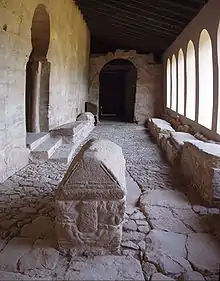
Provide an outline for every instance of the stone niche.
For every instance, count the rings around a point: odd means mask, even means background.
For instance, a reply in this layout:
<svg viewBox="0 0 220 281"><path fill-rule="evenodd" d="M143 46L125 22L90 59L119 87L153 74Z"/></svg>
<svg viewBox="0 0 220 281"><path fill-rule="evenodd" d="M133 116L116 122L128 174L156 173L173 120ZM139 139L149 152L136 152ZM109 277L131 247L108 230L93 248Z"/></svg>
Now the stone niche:
<svg viewBox="0 0 220 281"><path fill-rule="evenodd" d="M125 160L121 148L114 143L108 140L89 140L83 147L79 153L72 162L57 191L56 198L56 229L59 247L64 250L74 250L79 254L90 254L99 255L119 252L122 233L122 224L124 219L126 190L125 169Z"/></svg>

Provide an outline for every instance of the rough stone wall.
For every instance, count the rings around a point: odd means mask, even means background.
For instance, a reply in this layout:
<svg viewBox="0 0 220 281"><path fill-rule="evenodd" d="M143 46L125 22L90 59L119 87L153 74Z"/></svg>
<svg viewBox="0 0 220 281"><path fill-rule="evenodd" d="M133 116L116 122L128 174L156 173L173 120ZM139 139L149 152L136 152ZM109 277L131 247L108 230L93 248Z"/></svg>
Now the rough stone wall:
<svg viewBox="0 0 220 281"><path fill-rule="evenodd" d="M104 65L112 60L117 59L125 59L131 61L137 69L137 82L136 91L135 114L135 118L139 123L144 123L148 117L158 116L161 114L163 106L162 102L163 94L163 70L162 65L156 64L153 59L152 55L142 55L138 54L134 51L126 52L118 51L114 53L109 53L106 55L92 56L90 60L90 67L89 90L89 101L97 105L99 104L99 75Z"/></svg>
<svg viewBox="0 0 220 281"><path fill-rule="evenodd" d="M49 97L49 129L70 121L74 121L77 115L84 110L84 104L87 100L88 92L88 85L87 81L88 73L89 51L89 32L80 12L72 0L23 0L19 1L11 0L4 0L0 2L0 109L0 182L5 179L21 167L27 164L28 158L28 154L26 150L25 103L26 65L32 50L31 35L31 29L33 16L38 5L44 5L49 15L50 21L50 43L47 58L51 65Z"/></svg>

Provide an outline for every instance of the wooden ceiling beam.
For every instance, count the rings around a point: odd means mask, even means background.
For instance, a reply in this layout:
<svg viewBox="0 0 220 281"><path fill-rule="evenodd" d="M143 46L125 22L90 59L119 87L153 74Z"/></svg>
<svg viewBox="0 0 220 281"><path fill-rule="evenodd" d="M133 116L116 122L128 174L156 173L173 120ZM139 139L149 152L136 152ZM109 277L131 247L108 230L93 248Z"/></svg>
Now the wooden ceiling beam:
<svg viewBox="0 0 220 281"><path fill-rule="evenodd" d="M178 33L179 32L173 32L171 28L171 30L158 29L149 25L142 26L139 24L134 23L134 24L131 23L127 20L123 20L125 19L116 16L113 16L109 17L103 17L102 22L103 26L105 23L114 24L118 24L118 28L120 28L120 26L127 26L130 30L134 30L134 32L139 33L146 33L146 32L157 37L167 37L167 36L171 37L175 37ZM93 15L93 14L89 12L89 9L85 8L84 11L85 19L91 20L90 24L93 21L97 22L97 18L101 16L98 15L100 14L105 16L107 14L98 11L94 12L97 13Z"/></svg>

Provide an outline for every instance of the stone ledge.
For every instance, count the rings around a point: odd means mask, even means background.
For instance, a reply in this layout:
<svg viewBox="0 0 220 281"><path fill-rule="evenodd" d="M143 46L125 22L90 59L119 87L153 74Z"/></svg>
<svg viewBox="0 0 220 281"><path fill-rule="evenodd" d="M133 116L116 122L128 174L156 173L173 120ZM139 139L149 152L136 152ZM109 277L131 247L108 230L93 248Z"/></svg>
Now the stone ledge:
<svg viewBox="0 0 220 281"><path fill-rule="evenodd" d="M184 143L181 161L181 170L187 182L194 188L198 191L200 195L207 203L213 205L214 201L219 199L220 189L219 185L220 179L220 174L219 170L220 166L220 146L216 144L206 143L199 141L192 141Z"/></svg>
<svg viewBox="0 0 220 281"><path fill-rule="evenodd" d="M170 123L164 120L156 118L148 118L148 125L150 132L156 140L158 145L165 154L170 163L179 167L184 177L185 181L193 187L208 204L218 203L220 199L220 145L215 143L206 142L199 140L194 136L186 132L177 132L171 127Z"/></svg>
<svg viewBox="0 0 220 281"><path fill-rule="evenodd" d="M88 112L86 113L80 114L75 122L68 123L58 127L54 129L50 132L52 136L61 136L65 144L68 144L72 142L76 144L80 144L91 132L94 128L95 120L93 114Z"/></svg>

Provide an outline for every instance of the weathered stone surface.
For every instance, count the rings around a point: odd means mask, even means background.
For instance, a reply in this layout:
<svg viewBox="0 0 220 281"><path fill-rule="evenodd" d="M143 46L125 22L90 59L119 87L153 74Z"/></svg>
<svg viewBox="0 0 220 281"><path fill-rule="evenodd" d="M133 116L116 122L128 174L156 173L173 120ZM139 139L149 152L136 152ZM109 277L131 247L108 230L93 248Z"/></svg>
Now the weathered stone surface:
<svg viewBox="0 0 220 281"><path fill-rule="evenodd" d="M140 232L131 231L129 232L123 232L122 241L128 241L139 242L143 240L145 240L146 235L145 234Z"/></svg>
<svg viewBox="0 0 220 281"><path fill-rule="evenodd" d="M146 239L146 249L145 254L146 260L158 265L166 274L179 275L183 272L187 271L192 270L190 265L186 259L187 255L185 246L186 240L186 236L181 234L156 230L152 230L148 235Z"/></svg>
<svg viewBox="0 0 220 281"><path fill-rule="evenodd" d="M55 230L54 223L47 217L43 216L39 216L38 218L33 221L33 222L24 226L21 230L20 236L28 238L33 238L37 239L42 238L55 238Z"/></svg>
<svg viewBox="0 0 220 281"><path fill-rule="evenodd" d="M138 226L138 231L142 232L143 233L148 234L151 230L150 226L148 224L144 225Z"/></svg>
<svg viewBox="0 0 220 281"><path fill-rule="evenodd" d="M49 276L51 275L51 271L55 269L57 263L59 258L59 252L51 246L51 245L50 241L44 240L37 240L33 247L33 249L29 252L25 254L20 258L19 263L19 269L20 273L22 273L35 276L38 275Z"/></svg>
<svg viewBox="0 0 220 281"><path fill-rule="evenodd" d="M196 140L196 138L192 135L188 133L184 132L171 132L170 137L171 142L174 144L177 149L181 149L181 148L184 144L184 142L194 140Z"/></svg>
<svg viewBox="0 0 220 281"><path fill-rule="evenodd" d="M95 123L95 119L93 114L90 112L83 112L85 113L81 113L77 118L77 121L88 121L92 123L93 124Z"/></svg>
<svg viewBox="0 0 220 281"><path fill-rule="evenodd" d="M1 281L6 281L21 280L21 281L28 280L34 280L34 278L32 278L29 276L18 273L7 272L5 271L0 271L0 275Z"/></svg>
<svg viewBox="0 0 220 281"><path fill-rule="evenodd" d="M123 229L126 231L136 231L137 229L137 225L135 221L134 220L130 220L124 223L123 224Z"/></svg>
<svg viewBox="0 0 220 281"><path fill-rule="evenodd" d="M194 271L188 271L190 272L186 272L181 275L179 279L179 281L205 281L205 279L202 275L201 273Z"/></svg>
<svg viewBox="0 0 220 281"><path fill-rule="evenodd" d="M190 204L185 196L181 193L177 191L165 190L151 190L153 191L148 191L142 194L140 200L140 205L143 210L147 213L147 207L148 205L166 207L170 208L183 209L187 209L191 208Z"/></svg>
<svg viewBox="0 0 220 281"><path fill-rule="evenodd" d="M192 208L195 213L202 215L206 215L208 213L208 209L206 207L199 205L193 205Z"/></svg>
<svg viewBox="0 0 220 281"><path fill-rule="evenodd" d="M186 237L185 235L174 233L156 230L152 230L147 237L146 240L147 247L146 248L146 252L150 257L152 246L155 250L162 251L163 251L163 253L168 255L172 257L186 257L186 248L185 250Z"/></svg>
<svg viewBox="0 0 220 281"><path fill-rule="evenodd" d="M31 214L36 214L36 212L37 212L35 208L29 207L24 207L20 209L21 212Z"/></svg>
<svg viewBox="0 0 220 281"><path fill-rule="evenodd" d="M144 209L147 210L147 215L153 228L155 229L168 231L185 234L192 233L192 230L185 225L179 218L174 216L173 211L166 207L154 206L149 206ZM180 209L176 209L178 212L178 210L183 211Z"/></svg>
<svg viewBox="0 0 220 281"><path fill-rule="evenodd" d="M7 241L5 241L2 239L0 239L0 253L1 251L5 246L6 242Z"/></svg>
<svg viewBox="0 0 220 281"><path fill-rule="evenodd" d="M123 249L122 251L122 255L125 256L129 256L134 258L138 260L139 262L140 258L139 255L139 251L138 250L130 249Z"/></svg>
<svg viewBox="0 0 220 281"><path fill-rule="evenodd" d="M125 161L120 147L113 143L107 140L91 140L85 144L79 154L75 157L59 187L57 194L58 200L66 199L70 200L74 197L74 200L80 200L84 198L89 199L103 199L108 200L119 199L123 199L126 191L125 172ZM88 188L83 189L80 187L83 185ZM93 188L87 185L89 184L93 184ZM113 179L111 176L113 174Z"/></svg>
<svg viewBox="0 0 220 281"><path fill-rule="evenodd" d="M208 208L208 214L213 214L211 215L215 214L219 214L220 213L220 209L216 208Z"/></svg>
<svg viewBox="0 0 220 281"><path fill-rule="evenodd" d="M220 145L210 143L206 143L202 141L195 141L185 142L183 148L181 160L181 169L186 181L190 183L190 187L196 190L199 194L207 203L212 204L214 199L218 199L218 188L220 180L219 179L220 173L218 169L220 161Z"/></svg>
<svg viewBox="0 0 220 281"><path fill-rule="evenodd" d="M58 189L56 200L57 219L56 224L56 228L59 245L64 248L75 248L81 251L89 252L93 248L98 251L103 251L107 253L118 251L121 238L122 224L125 212L125 197L126 193L125 170L125 160L123 156L121 148L115 144L107 140L94 140L85 144L81 151L76 157L71 164Z"/></svg>
<svg viewBox="0 0 220 281"><path fill-rule="evenodd" d="M17 271L18 263L19 259L24 255L31 251L34 242L32 239L22 238L14 238L9 242L0 254L0 270L5 271L10 271L15 272Z"/></svg>
<svg viewBox="0 0 220 281"><path fill-rule="evenodd" d="M104 256L100 257L95 257L86 259L84 258L73 258L71 262L70 266L65 276L65 280L137 280L144 281L144 277L142 271L140 263L135 259L129 256L123 257L125 256Z"/></svg>
<svg viewBox="0 0 220 281"><path fill-rule="evenodd" d="M166 140L165 138L165 141L163 145L163 148L165 152L167 159L172 165L178 165L180 160L181 154L180 155L180 150L176 148L176 147L172 142L171 144L171 140L167 138Z"/></svg>
<svg viewBox="0 0 220 281"><path fill-rule="evenodd" d="M190 229L195 232L200 232L200 233L209 231L209 227L204 218L196 214L191 210L193 209L186 209L182 210L178 209L173 209L173 213L175 217L176 217L181 221Z"/></svg>
<svg viewBox="0 0 220 281"><path fill-rule="evenodd" d="M139 220L146 219L146 218L143 213L138 210L137 209L134 213L134 215L133 213L130 217L130 219L135 220Z"/></svg>
<svg viewBox="0 0 220 281"><path fill-rule="evenodd" d="M127 242L123 242L122 241L121 246L132 249L137 250L139 250L139 246L131 241L125 241Z"/></svg>
<svg viewBox="0 0 220 281"><path fill-rule="evenodd" d="M220 246L218 242L214 237L209 234L206 234L197 233L193 234L189 234L187 240L186 246L188 254L188 259L194 267L196 269L200 272L208 273L217 273L219 272L220 250Z"/></svg>
<svg viewBox="0 0 220 281"><path fill-rule="evenodd" d="M141 208L146 216L147 216L151 224L154 229L162 230L179 233L186 234L192 233L194 231L206 232L208 229L207 225L203 221L203 219L193 212L190 205L185 196L181 193L177 191L170 191L156 190L152 191L146 192L141 196L140 203Z"/></svg>
<svg viewBox="0 0 220 281"><path fill-rule="evenodd" d="M127 173L126 176L127 195L126 198L126 212L130 214L132 214L135 210L135 206L136 208L139 198L140 194L141 196L141 191L139 187L135 181Z"/></svg>
<svg viewBox="0 0 220 281"><path fill-rule="evenodd" d="M146 280L150 280L150 277L154 274L158 272L157 269L154 264L147 262L143 264L142 263L142 268L144 276Z"/></svg>
<svg viewBox="0 0 220 281"><path fill-rule="evenodd" d="M153 275L151 279L151 281L174 281L176 280L171 278L167 276L166 276L161 273L157 273L153 274Z"/></svg>

